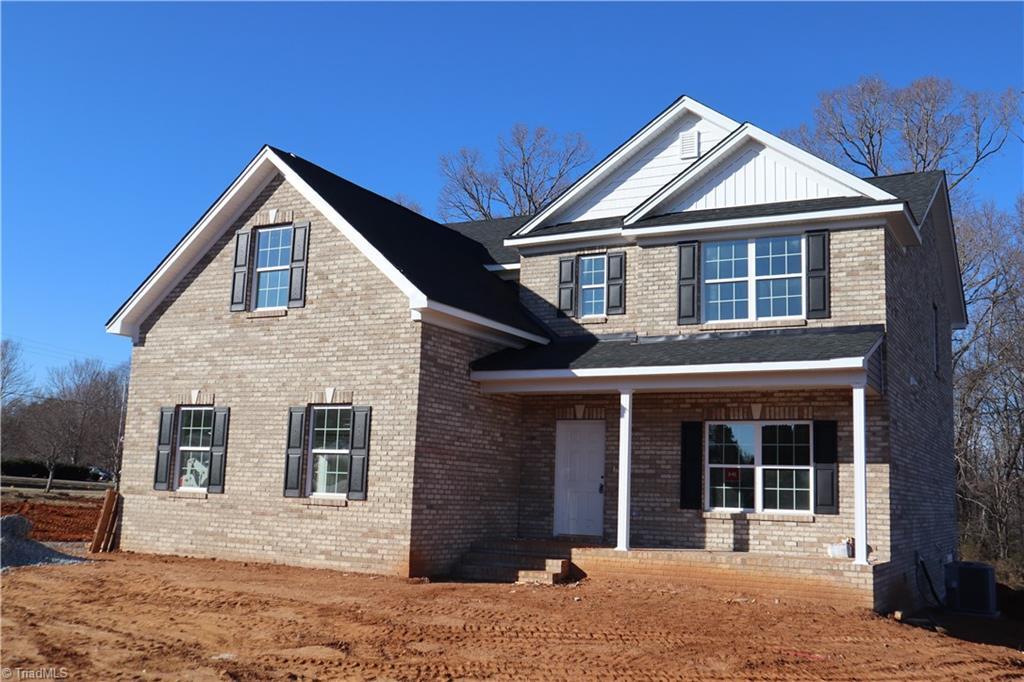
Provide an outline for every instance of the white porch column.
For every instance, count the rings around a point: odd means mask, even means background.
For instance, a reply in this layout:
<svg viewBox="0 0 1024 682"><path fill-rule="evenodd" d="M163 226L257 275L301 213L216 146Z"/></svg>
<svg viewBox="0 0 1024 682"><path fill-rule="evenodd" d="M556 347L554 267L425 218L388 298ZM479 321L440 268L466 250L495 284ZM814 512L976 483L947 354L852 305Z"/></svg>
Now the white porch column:
<svg viewBox="0 0 1024 682"><path fill-rule="evenodd" d="M865 385L861 385L853 385L852 390L853 405L852 409L854 488L854 529L855 551L854 563L867 565L867 506L866 483L867 472L866 459L866 412Z"/></svg>
<svg viewBox="0 0 1024 682"><path fill-rule="evenodd" d="M631 463L632 411L632 389L623 389L620 394L619 443L617 537L616 550L627 551L629 547L631 493L630 485Z"/></svg>

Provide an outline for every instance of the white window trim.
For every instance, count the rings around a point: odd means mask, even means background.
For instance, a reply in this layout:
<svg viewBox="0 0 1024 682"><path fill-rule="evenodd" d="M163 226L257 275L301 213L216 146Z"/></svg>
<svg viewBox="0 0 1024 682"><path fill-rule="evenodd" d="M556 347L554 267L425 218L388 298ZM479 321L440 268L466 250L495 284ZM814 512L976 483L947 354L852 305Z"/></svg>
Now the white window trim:
<svg viewBox="0 0 1024 682"><path fill-rule="evenodd" d="M736 283L747 282L747 317L710 320L707 316L707 305L701 305L701 313L702 323L710 325L721 324L730 324L738 322L752 322L768 320L783 321L797 321L806 319L807 312L806 279L806 234L794 235L790 234L742 239L709 240L706 244L733 242L746 242L747 254L747 277L704 279L703 274L704 267L703 254L701 258L701 301L705 300L706 293L704 287L709 284ZM790 238L797 235L800 240L800 256L801 260L800 275L801 314L797 315L767 316L757 317L757 298L756 285L758 281L777 279L792 279L794 274L756 276L756 243L759 239Z"/></svg>
<svg viewBox="0 0 1024 682"><path fill-rule="evenodd" d="M260 227L253 230L255 240L253 258L253 266L251 299L251 310L268 311L287 309L287 305L258 307L258 289L259 277L261 273L284 270L290 270L291 253L294 248L294 242L289 248L289 264L281 266L263 267L258 267L259 257L259 236L261 232L267 232L278 230L294 229L294 225L288 224L284 225L275 225ZM294 241L294 232L292 237Z"/></svg>
<svg viewBox="0 0 1024 682"><path fill-rule="evenodd" d="M185 405L178 408L177 421L177 432L176 437L178 441L175 449L174 476L175 483L180 480L182 459L182 452L201 452L212 453L212 442L214 423L213 406L199 406ZM211 445L206 447L198 446L182 446L180 442L182 433L182 413L186 411L209 411L211 415ZM200 492L204 493L208 491L208 487L186 486L175 486L174 491L187 492ZM210 458L212 465L212 454ZM209 481L209 471L207 475Z"/></svg>
<svg viewBox="0 0 1024 682"><path fill-rule="evenodd" d="M814 435L813 422L809 420L717 420L705 422L704 429L703 463L704 467L704 511L711 512L758 513L803 516L814 514L815 487L814 464ZM809 425L809 465L790 466L766 465L772 469L809 470L809 508L795 510L763 509L763 472L765 467L762 463L762 427L772 425ZM750 424L754 426L754 463L745 465L741 464L731 465L712 465L709 461L710 430L713 425ZM710 471L712 466L716 468L754 468L754 490L755 508L729 507L712 507L711 502L711 488Z"/></svg>
<svg viewBox="0 0 1024 682"><path fill-rule="evenodd" d="M608 291L607 293L608 275L608 271L607 254L588 254L579 256L580 283L579 288L579 297L580 319L591 320L605 319L607 315ZM602 284L582 285L582 277L583 269L582 262L586 259L600 259L603 263L604 280ZM583 314L583 293L584 289L599 289L603 289L602 308L601 313Z"/></svg>
<svg viewBox="0 0 1024 682"><path fill-rule="evenodd" d="M315 421L314 416L316 410L339 409L352 411L352 405L319 404L310 406L309 414L308 445L309 459L308 457L306 476L307 488L310 492L309 497L347 500L347 493L341 493L319 492L313 491L314 478L313 477L315 455L351 454L351 449L313 449L314 425ZM351 477L351 465L349 475ZM350 428L350 439L351 437L351 426Z"/></svg>

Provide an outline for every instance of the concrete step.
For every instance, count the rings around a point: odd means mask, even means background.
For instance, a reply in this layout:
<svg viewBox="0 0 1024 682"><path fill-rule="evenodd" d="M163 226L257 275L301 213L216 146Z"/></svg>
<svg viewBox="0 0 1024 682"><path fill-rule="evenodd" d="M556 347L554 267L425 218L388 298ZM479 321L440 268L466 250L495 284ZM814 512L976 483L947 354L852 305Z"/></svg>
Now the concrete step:
<svg viewBox="0 0 1024 682"><path fill-rule="evenodd" d="M514 567L484 564L459 564L455 572L455 576L460 579L473 581L486 582L531 583L552 585L562 581L562 573L542 570L521 570Z"/></svg>

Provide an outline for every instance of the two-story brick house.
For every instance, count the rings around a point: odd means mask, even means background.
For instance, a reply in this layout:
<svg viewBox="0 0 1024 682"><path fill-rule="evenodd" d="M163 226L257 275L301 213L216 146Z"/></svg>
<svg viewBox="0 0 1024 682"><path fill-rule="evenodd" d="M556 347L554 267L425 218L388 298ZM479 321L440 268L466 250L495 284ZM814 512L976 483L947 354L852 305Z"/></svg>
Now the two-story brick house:
<svg viewBox="0 0 1024 682"><path fill-rule="evenodd" d="M447 574L482 575L478 563L531 567L538 547L562 548L582 570L593 573L634 565L684 571L701 564L755 581L796 576L823 587L840 584L880 608L917 591L919 570L937 575L956 550L950 334L967 322L946 185L942 172L859 179L747 123L740 124L686 97L677 100L535 216L443 226L289 153L265 146L108 323L108 331L133 337L132 371L124 450L122 546L129 550L250 559L405 575ZM513 538L570 540L498 547L486 543ZM509 556L529 545L530 557Z"/></svg>

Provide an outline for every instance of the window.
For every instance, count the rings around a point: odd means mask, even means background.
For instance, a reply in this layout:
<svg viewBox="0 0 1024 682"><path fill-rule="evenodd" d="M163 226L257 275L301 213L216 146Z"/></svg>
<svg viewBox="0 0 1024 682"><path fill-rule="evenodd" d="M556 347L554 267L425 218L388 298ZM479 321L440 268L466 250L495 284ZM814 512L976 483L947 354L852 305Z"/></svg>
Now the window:
<svg viewBox="0 0 1024 682"><path fill-rule="evenodd" d="M334 495L347 493L349 489L349 473L352 426L352 411L350 407L314 407L312 411L311 448L312 457L311 490L314 494Z"/></svg>
<svg viewBox="0 0 1024 682"><path fill-rule="evenodd" d="M603 254L599 256L586 256L580 258L580 313L583 317L604 315L606 311L606 258Z"/></svg>
<svg viewBox="0 0 1024 682"><path fill-rule="evenodd" d="M784 512L810 512L812 498L811 423L735 422L731 423L709 423L707 427L707 508L714 509Z"/></svg>
<svg viewBox="0 0 1024 682"><path fill-rule="evenodd" d="M214 411L212 407L192 408L183 407L180 411L180 421L178 455L178 482L176 487L180 489L206 489L209 481L213 432L213 421Z"/></svg>
<svg viewBox="0 0 1024 682"><path fill-rule="evenodd" d="M288 226L257 230L257 239L255 276L256 280L254 309L286 307L288 302L293 227Z"/></svg>
<svg viewBox="0 0 1024 682"><path fill-rule="evenodd" d="M704 321L748 320L803 316L804 240L799 236L714 242L703 245ZM752 293L755 298L752 306L750 301Z"/></svg>

